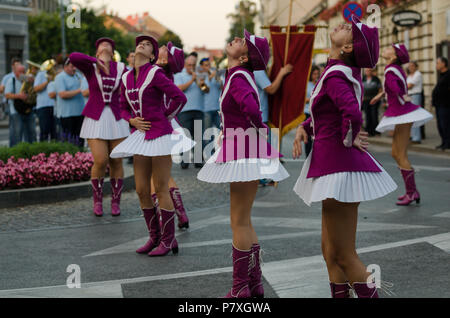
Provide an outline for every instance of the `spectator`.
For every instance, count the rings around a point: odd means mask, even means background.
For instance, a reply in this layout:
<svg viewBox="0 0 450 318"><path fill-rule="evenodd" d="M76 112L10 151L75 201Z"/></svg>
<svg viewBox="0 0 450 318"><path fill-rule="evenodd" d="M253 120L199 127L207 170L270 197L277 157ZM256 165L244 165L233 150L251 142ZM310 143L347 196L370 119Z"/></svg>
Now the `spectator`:
<svg viewBox="0 0 450 318"><path fill-rule="evenodd" d="M127 66L127 70L132 70L134 68L134 64L135 52L133 51L129 51L126 59L128 64Z"/></svg>
<svg viewBox="0 0 450 318"><path fill-rule="evenodd" d="M9 113L9 104L5 96L4 97L5 89L6 85L9 79L12 78L14 73L13 74L14 67L16 64L17 63L21 63L19 58L13 58L11 61L11 65L12 71L4 76L0 84L0 95L2 95L0 101L1 104L2 102L5 106L5 112L8 113ZM11 136L11 131L10 134Z"/></svg>
<svg viewBox="0 0 450 318"><path fill-rule="evenodd" d="M5 97L9 100L10 126L10 147L11 147L23 141L31 143L36 141L35 119L35 115L33 111L27 114L19 114L16 110L14 104L14 100L20 100L25 101L27 98L27 94L21 93L22 79L25 74L25 67L19 62L14 64L13 75L8 81L5 88Z"/></svg>
<svg viewBox="0 0 450 318"><path fill-rule="evenodd" d="M413 61L408 64L408 77L407 75L408 95L412 98L412 103L423 107L424 101L422 100L423 84L423 77L421 73L418 69L418 63ZM412 128L411 133L411 138L413 143L420 144L422 139L421 126L416 128Z"/></svg>
<svg viewBox="0 0 450 318"><path fill-rule="evenodd" d="M256 84L257 84L261 104L262 118L264 124L267 124L269 120L269 110L268 95L266 94L272 95L276 93L280 87L283 80L285 76L292 72L293 68L292 64L288 64L282 68L281 68L275 79L273 83L269 79L265 70L260 70L254 72Z"/></svg>
<svg viewBox="0 0 450 318"><path fill-rule="evenodd" d="M55 83L55 79L54 79L48 84L47 89L47 91L49 98L53 100L55 104L54 111L55 132L58 140L62 140L62 131L61 122L60 117L61 119L61 114L60 107L58 107L56 90ZM63 68L61 64L57 64L55 67L56 72L56 76L62 72Z"/></svg>
<svg viewBox="0 0 450 318"><path fill-rule="evenodd" d="M84 100L84 105L86 105L88 101L90 93L89 91L89 87L88 82L85 76L81 74L79 75L82 76L81 88L81 92L83 96Z"/></svg>
<svg viewBox="0 0 450 318"><path fill-rule="evenodd" d="M365 117L366 121L365 130L368 132L369 136L373 136L377 135L376 128L379 123L379 113L380 101L377 101L374 105L370 104L371 100L376 96L383 91L383 88L380 80L375 74L375 70L369 69L364 69L363 84L364 92L363 103L362 107L365 113Z"/></svg>
<svg viewBox="0 0 450 318"><path fill-rule="evenodd" d="M64 71L57 75L55 79L55 84L57 96L57 102L60 109L62 132L63 130L63 139L65 139L72 142L80 147L84 147L84 140L79 138L80 133L83 120L82 112L84 107L84 101L81 88L82 76L76 72L75 66L71 63L69 58L66 58L64 65Z"/></svg>
<svg viewBox="0 0 450 318"><path fill-rule="evenodd" d="M304 111L306 117L305 120L307 120L311 117L310 106L310 99L315 86L318 81L320 77L320 68L317 66L312 66L311 70L310 75L309 81L307 85L307 93L305 106ZM313 141L312 140L312 136L308 136L308 141L305 145L305 154L307 158L311 152L312 148Z"/></svg>
<svg viewBox="0 0 450 318"><path fill-rule="evenodd" d="M204 108L204 96L199 86L203 83L197 81L197 75L195 72L197 61L196 53L192 52L185 60L185 67L182 72L175 74L174 78L175 80L175 84L183 91L187 98L187 103L178 116L181 126L189 131L191 135L190 137L195 140L197 144L194 149L194 154L200 154L202 159L203 128L195 136L194 132L195 122L200 123L202 127L203 127L203 120L204 116L203 112ZM189 163L183 158L181 165L181 169L186 169L189 167ZM194 157L196 168L200 168L204 165L202 162L198 162L198 158ZM200 134L201 132L201 136L197 136Z"/></svg>
<svg viewBox="0 0 450 318"><path fill-rule="evenodd" d="M48 94L48 84L52 81L48 76L46 71L39 71L35 79L34 86L34 90L37 94L36 105L36 109L37 115L39 119L40 135L40 141L47 141L56 139L56 127L54 117L54 112L55 100L50 98Z"/></svg>
<svg viewBox="0 0 450 318"><path fill-rule="evenodd" d="M272 95L276 93L280 87L283 80L285 76L292 72L293 68L292 64L288 64L280 69L274 82L272 83L268 77L266 71L262 70L254 71L255 81L258 89L258 93L260 98L260 109L262 113L262 120L264 124L268 125L269 117L269 107L268 94ZM260 180L260 185L272 185L275 183L271 180L267 179ZM269 135L268 139L270 144L271 136L271 132L269 129Z"/></svg>
<svg viewBox="0 0 450 318"><path fill-rule="evenodd" d="M201 69L207 75L205 82L209 88L209 92L204 95L204 117L205 129L215 127L220 129L221 120L219 110L220 112L220 107L219 100L222 86L222 82L218 75L216 70L211 69L211 63L209 58L201 59L200 65Z"/></svg>
<svg viewBox="0 0 450 318"><path fill-rule="evenodd" d="M439 75L438 82L434 89L432 93L432 104L436 109L438 128L439 133L442 139L442 144L435 149L442 149L440 150L450 149L450 74L448 66L448 61L445 57L441 57L437 59L436 67Z"/></svg>

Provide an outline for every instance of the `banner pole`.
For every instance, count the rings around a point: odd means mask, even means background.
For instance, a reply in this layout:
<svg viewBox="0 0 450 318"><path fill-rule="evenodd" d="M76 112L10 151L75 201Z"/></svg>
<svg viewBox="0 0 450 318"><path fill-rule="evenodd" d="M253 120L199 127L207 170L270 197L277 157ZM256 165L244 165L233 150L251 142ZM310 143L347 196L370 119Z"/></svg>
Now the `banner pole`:
<svg viewBox="0 0 450 318"><path fill-rule="evenodd" d="M288 25L287 28L286 38L285 53L283 66L287 65L288 53L290 42L291 24L292 14L293 0L290 0L289 9ZM282 128L283 105L280 106L279 123L279 127L278 125L279 131L278 150L280 153L281 149L282 138L282 134L283 126Z"/></svg>

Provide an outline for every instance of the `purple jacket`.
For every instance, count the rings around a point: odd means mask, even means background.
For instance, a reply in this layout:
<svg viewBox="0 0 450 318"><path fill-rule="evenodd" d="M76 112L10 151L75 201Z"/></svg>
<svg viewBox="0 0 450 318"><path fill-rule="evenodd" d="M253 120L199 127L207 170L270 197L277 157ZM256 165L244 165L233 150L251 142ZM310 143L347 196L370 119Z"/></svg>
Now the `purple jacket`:
<svg viewBox="0 0 450 318"><path fill-rule="evenodd" d="M278 158L281 156L276 150L271 147L266 138L261 136L258 132L258 129L262 129L266 135L269 129L262 121L259 98L253 73L242 67L236 67L227 71L224 88L221 98L221 114L223 137L222 146L216 162L226 162L246 158L265 158L269 159Z"/></svg>
<svg viewBox="0 0 450 318"><path fill-rule="evenodd" d="M362 120L361 106L363 93L363 87L360 68L350 67L338 60L330 60L327 65L311 96L311 117L302 124L308 134L314 136L314 142L310 168L308 172L308 179L341 172L382 172L368 153L361 151L352 146L361 128Z"/></svg>
<svg viewBox="0 0 450 318"><path fill-rule="evenodd" d="M108 103L117 121L121 119L120 114L119 93L121 79L122 75L126 72L125 64L112 61L110 63L110 75L106 75L102 70L96 70L96 65L97 59L81 53L75 52L70 55L70 61L75 66L84 74L88 82L89 88L89 99L83 111L82 115L86 116L95 120L99 120L105 106L105 102Z"/></svg>
<svg viewBox="0 0 450 318"><path fill-rule="evenodd" d="M393 64L385 66L385 82L384 86L385 92L387 97L388 107L384 114L387 117L391 117L403 115L411 112L419 108L420 106L411 103L404 100L404 95L408 94L407 83L407 77L404 71L401 66Z"/></svg>
<svg viewBox="0 0 450 318"><path fill-rule="evenodd" d="M134 69L129 71L123 75L120 101L121 115L126 121L136 117L142 117L147 121L151 121L151 128L146 133L145 139L148 140L157 138L174 132L170 122L181 110L187 101L183 92L168 79L160 67L147 63L141 67L137 81L135 83L135 73ZM136 131L133 127L132 132Z"/></svg>

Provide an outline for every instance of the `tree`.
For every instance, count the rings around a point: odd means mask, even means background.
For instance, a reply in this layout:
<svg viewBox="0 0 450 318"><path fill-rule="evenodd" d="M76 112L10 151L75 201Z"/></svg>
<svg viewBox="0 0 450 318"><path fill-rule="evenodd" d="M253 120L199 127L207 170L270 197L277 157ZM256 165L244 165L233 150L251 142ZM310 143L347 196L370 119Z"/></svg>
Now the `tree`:
<svg viewBox="0 0 450 318"><path fill-rule="evenodd" d="M241 0L237 6L235 12L227 15L227 18L231 19L231 27L229 31L229 37L227 42L231 42L235 37L243 37L244 28L253 34L255 25L254 20L258 13L255 2L248 0Z"/></svg>
<svg viewBox="0 0 450 318"><path fill-rule="evenodd" d="M111 37L116 43L116 49L122 56L126 56L129 50L134 50L135 47L134 36L123 34L120 30L113 28L106 28L104 25L104 16L97 16L93 9L81 8L81 28L66 28L66 33L67 51L70 53L75 51L84 53L93 56L95 55L95 41L101 37ZM62 51L61 42L61 21L58 13L49 13L44 12L29 17L30 59L35 62L40 63L58 54Z"/></svg>
<svg viewBox="0 0 450 318"><path fill-rule="evenodd" d="M167 45L168 42L172 42L174 46L183 49L183 44L181 38L176 34L170 30L169 30L165 32L163 36L162 35L158 41L158 46Z"/></svg>

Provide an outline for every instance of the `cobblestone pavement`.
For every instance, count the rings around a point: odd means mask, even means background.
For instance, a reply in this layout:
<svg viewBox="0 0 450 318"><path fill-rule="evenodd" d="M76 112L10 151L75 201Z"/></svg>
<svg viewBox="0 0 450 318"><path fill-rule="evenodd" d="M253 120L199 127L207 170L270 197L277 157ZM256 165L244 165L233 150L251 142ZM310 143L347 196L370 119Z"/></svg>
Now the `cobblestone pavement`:
<svg viewBox="0 0 450 318"><path fill-rule="evenodd" d="M105 196L103 204L104 206L104 216L101 218L96 218L92 212L92 198L86 198L70 201L61 202L52 204L35 205L11 209L0 209L0 232L28 231L62 227L73 227L91 225L107 224L125 222L141 217L141 213L137 194L133 191L123 193L121 205L122 215L118 218L113 218L110 214L110 204L111 196ZM227 204L229 200L229 186L226 184L208 184L197 180L196 176L199 170L192 168L182 171L178 165L174 165L173 170L173 176L179 187L182 193L185 208L189 211L215 206Z"/></svg>

